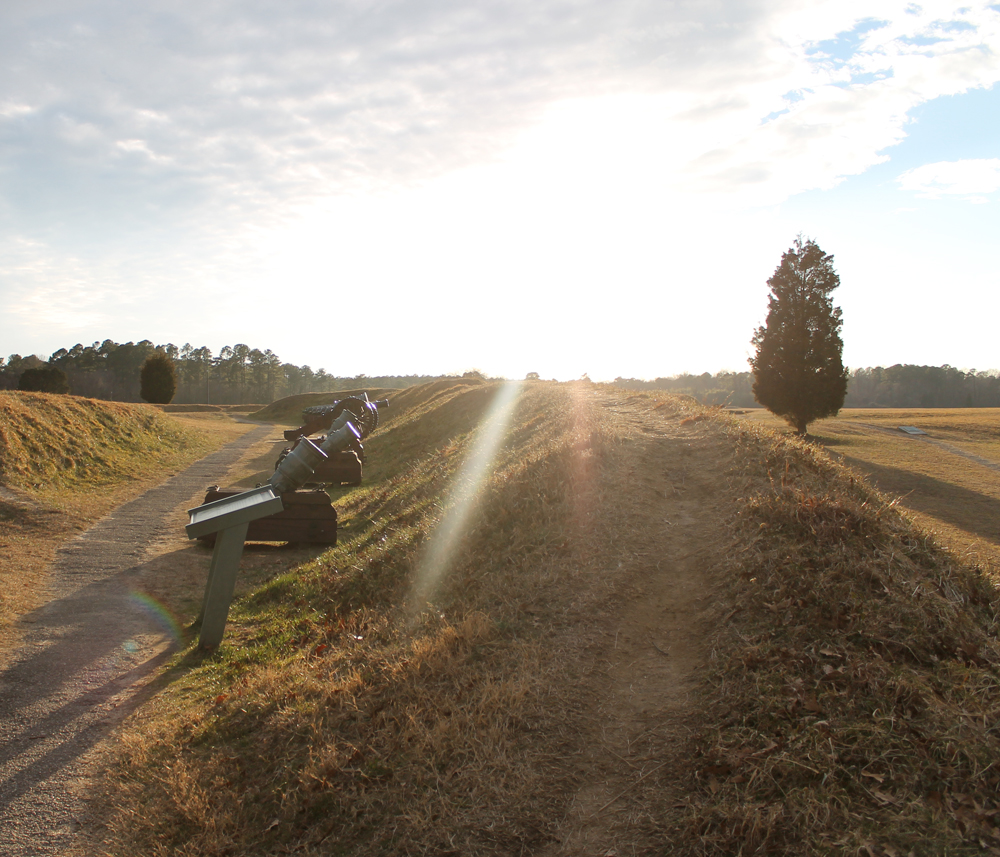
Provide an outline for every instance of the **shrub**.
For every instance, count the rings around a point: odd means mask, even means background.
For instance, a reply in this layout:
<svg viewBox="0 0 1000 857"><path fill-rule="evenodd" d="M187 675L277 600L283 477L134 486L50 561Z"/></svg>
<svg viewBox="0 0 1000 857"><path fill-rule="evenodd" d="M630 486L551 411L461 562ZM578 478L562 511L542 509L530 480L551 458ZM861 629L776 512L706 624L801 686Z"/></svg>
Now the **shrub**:
<svg viewBox="0 0 1000 857"><path fill-rule="evenodd" d="M59 367L49 365L26 369L21 375L18 382L18 390L24 391L66 394L70 392L67 375Z"/></svg>
<svg viewBox="0 0 1000 857"><path fill-rule="evenodd" d="M144 401L155 404L169 404L176 392L177 382L176 372L173 361L164 353L158 351L149 356L142 365L140 372L140 395Z"/></svg>

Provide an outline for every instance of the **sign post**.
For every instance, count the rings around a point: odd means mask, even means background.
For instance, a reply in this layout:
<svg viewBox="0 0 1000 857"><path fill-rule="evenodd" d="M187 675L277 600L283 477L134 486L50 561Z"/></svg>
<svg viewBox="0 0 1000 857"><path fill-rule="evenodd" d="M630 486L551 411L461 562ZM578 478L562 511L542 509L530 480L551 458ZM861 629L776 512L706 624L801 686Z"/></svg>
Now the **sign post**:
<svg viewBox="0 0 1000 857"><path fill-rule="evenodd" d="M189 522L185 527L189 540L217 533L202 607L199 644L201 648L215 648L221 643L233 595L245 538L251 521L282 512L284 508L280 495L303 485L320 463L336 452L359 440L360 434L344 412L340 419L333 422L330 432L320 447L304 437L279 464L267 484L235 495L204 504L189 511Z"/></svg>
<svg viewBox="0 0 1000 857"><path fill-rule="evenodd" d="M203 648L215 648L221 643L231 603L249 521L283 511L283 504L274 487L267 485L238 495L220 500L189 510L190 521L185 527L189 540L213 533L217 534L202 606L199 645Z"/></svg>

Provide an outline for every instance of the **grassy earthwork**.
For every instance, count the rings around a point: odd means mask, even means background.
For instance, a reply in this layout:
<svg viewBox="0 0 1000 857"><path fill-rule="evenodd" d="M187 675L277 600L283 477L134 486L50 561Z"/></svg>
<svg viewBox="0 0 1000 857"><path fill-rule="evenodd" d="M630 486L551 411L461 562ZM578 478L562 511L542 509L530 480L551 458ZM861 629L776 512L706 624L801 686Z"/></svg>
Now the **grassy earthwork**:
<svg viewBox="0 0 1000 857"><path fill-rule="evenodd" d="M334 492L346 526L341 544L292 570L252 584L235 604L227 642L210 658L188 649L175 660L170 688L125 732L109 782L104 845L107 854L560 854L586 840L598 853L958 855L1000 852L996 722L1000 701L997 595L991 569L941 545L861 476L862 463L881 462L948 483L938 447L929 446L926 475L914 439L843 424L814 426L836 455L751 421L702 410L690 401L581 385L527 384L516 400L481 483L468 470L501 392L497 385L441 383L396 393L388 419L370 441L371 464L364 487ZM657 570L676 561L665 551L686 507L676 505L698 485L714 518L701 522L702 544L701 618L690 617L705 656L682 712L654 705L626 746L612 795L587 805L595 771L583 762L623 723L607 706L618 630ZM657 486L664 512L633 505L657 443L672 444L678 456ZM992 451L989 428L953 416L946 442L983 458ZM458 537L448 536L461 496L470 504ZM431 597L419 586L429 571L443 572ZM968 493L987 489L963 474L954 483ZM849 449L856 471L837 461Z"/></svg>
<svg viewBox="0 0 1000 857"><path fill-rule="evenodd" d="M157 697L124 725L101 783L89 853L104 855L555 855L571 853L677 855L867 855L871 857L1000 854L1000 600L996 590L1000 447L993 411L851 412L814 424L804 442L767 414L728 415L684 399L587 384L527 383L516 389L472 380L439 382L397 392L372 438L363 486L332 492L343 526L341 542L293 564L257 564L243 580L223 646L208 655L189 645L177 653ZM254 414L286 425L297 422L298 400ZM688 589L656 602L660 582L677 579ZM908 438L897 425L918 425L928 436ZM676 665L686 644L692 658L685 672ZM270 450L250 467L270 467ZM656 676L676 675L680 690Z"/></svg>
<svg viewBox="0 0 1000 857"><path fill-rule="evenodd" d="M1000 568L1000 409L846 409L835 418L818 421L810 426L809 437L824 447L837 460L861 472L884 493L895 498L921 526L970 560ZM742 418L756 420L779 431L788 431L782 422L765 410L750 410ZM927 433L913 437L899 430L899 426L914 426Z"/></svg>

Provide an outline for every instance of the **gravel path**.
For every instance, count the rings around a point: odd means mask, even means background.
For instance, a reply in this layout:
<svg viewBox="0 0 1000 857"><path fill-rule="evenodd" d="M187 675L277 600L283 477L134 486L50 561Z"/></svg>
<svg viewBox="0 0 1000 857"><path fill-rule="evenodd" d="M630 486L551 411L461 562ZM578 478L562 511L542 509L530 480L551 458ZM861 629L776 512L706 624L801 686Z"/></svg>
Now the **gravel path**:
<svg viewBox="0 0 1000 857"><path fill-rule="evenodd" d="M182 525L171 512L221 478L249 447L273 431L273 426L260 426L123 506L62 547L52 568L47 604L22 619L22 640L0 672L0 856L5 857L38 857L68 854L74 843L74 834L83 822L87 755L117 722L141 705L155 691L151 682L173 649L173 640L154 612L133 594L133 582L151 544Z"/></svg>

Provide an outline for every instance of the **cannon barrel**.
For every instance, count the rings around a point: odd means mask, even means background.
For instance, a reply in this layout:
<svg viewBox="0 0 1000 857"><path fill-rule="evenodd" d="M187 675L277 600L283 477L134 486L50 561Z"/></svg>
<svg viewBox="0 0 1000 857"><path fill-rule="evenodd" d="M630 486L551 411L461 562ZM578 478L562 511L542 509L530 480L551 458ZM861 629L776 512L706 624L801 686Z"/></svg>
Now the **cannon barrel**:
<svg viewBox="0 0 1000 857"><path fill-rule="evenodd" d="M280 494L290 491L302 486L314 472L317 466L328 458L328 453L307 439L303 437L298 444L286 455L279 462L275 471L269 479L269 484Z"/></svg>

